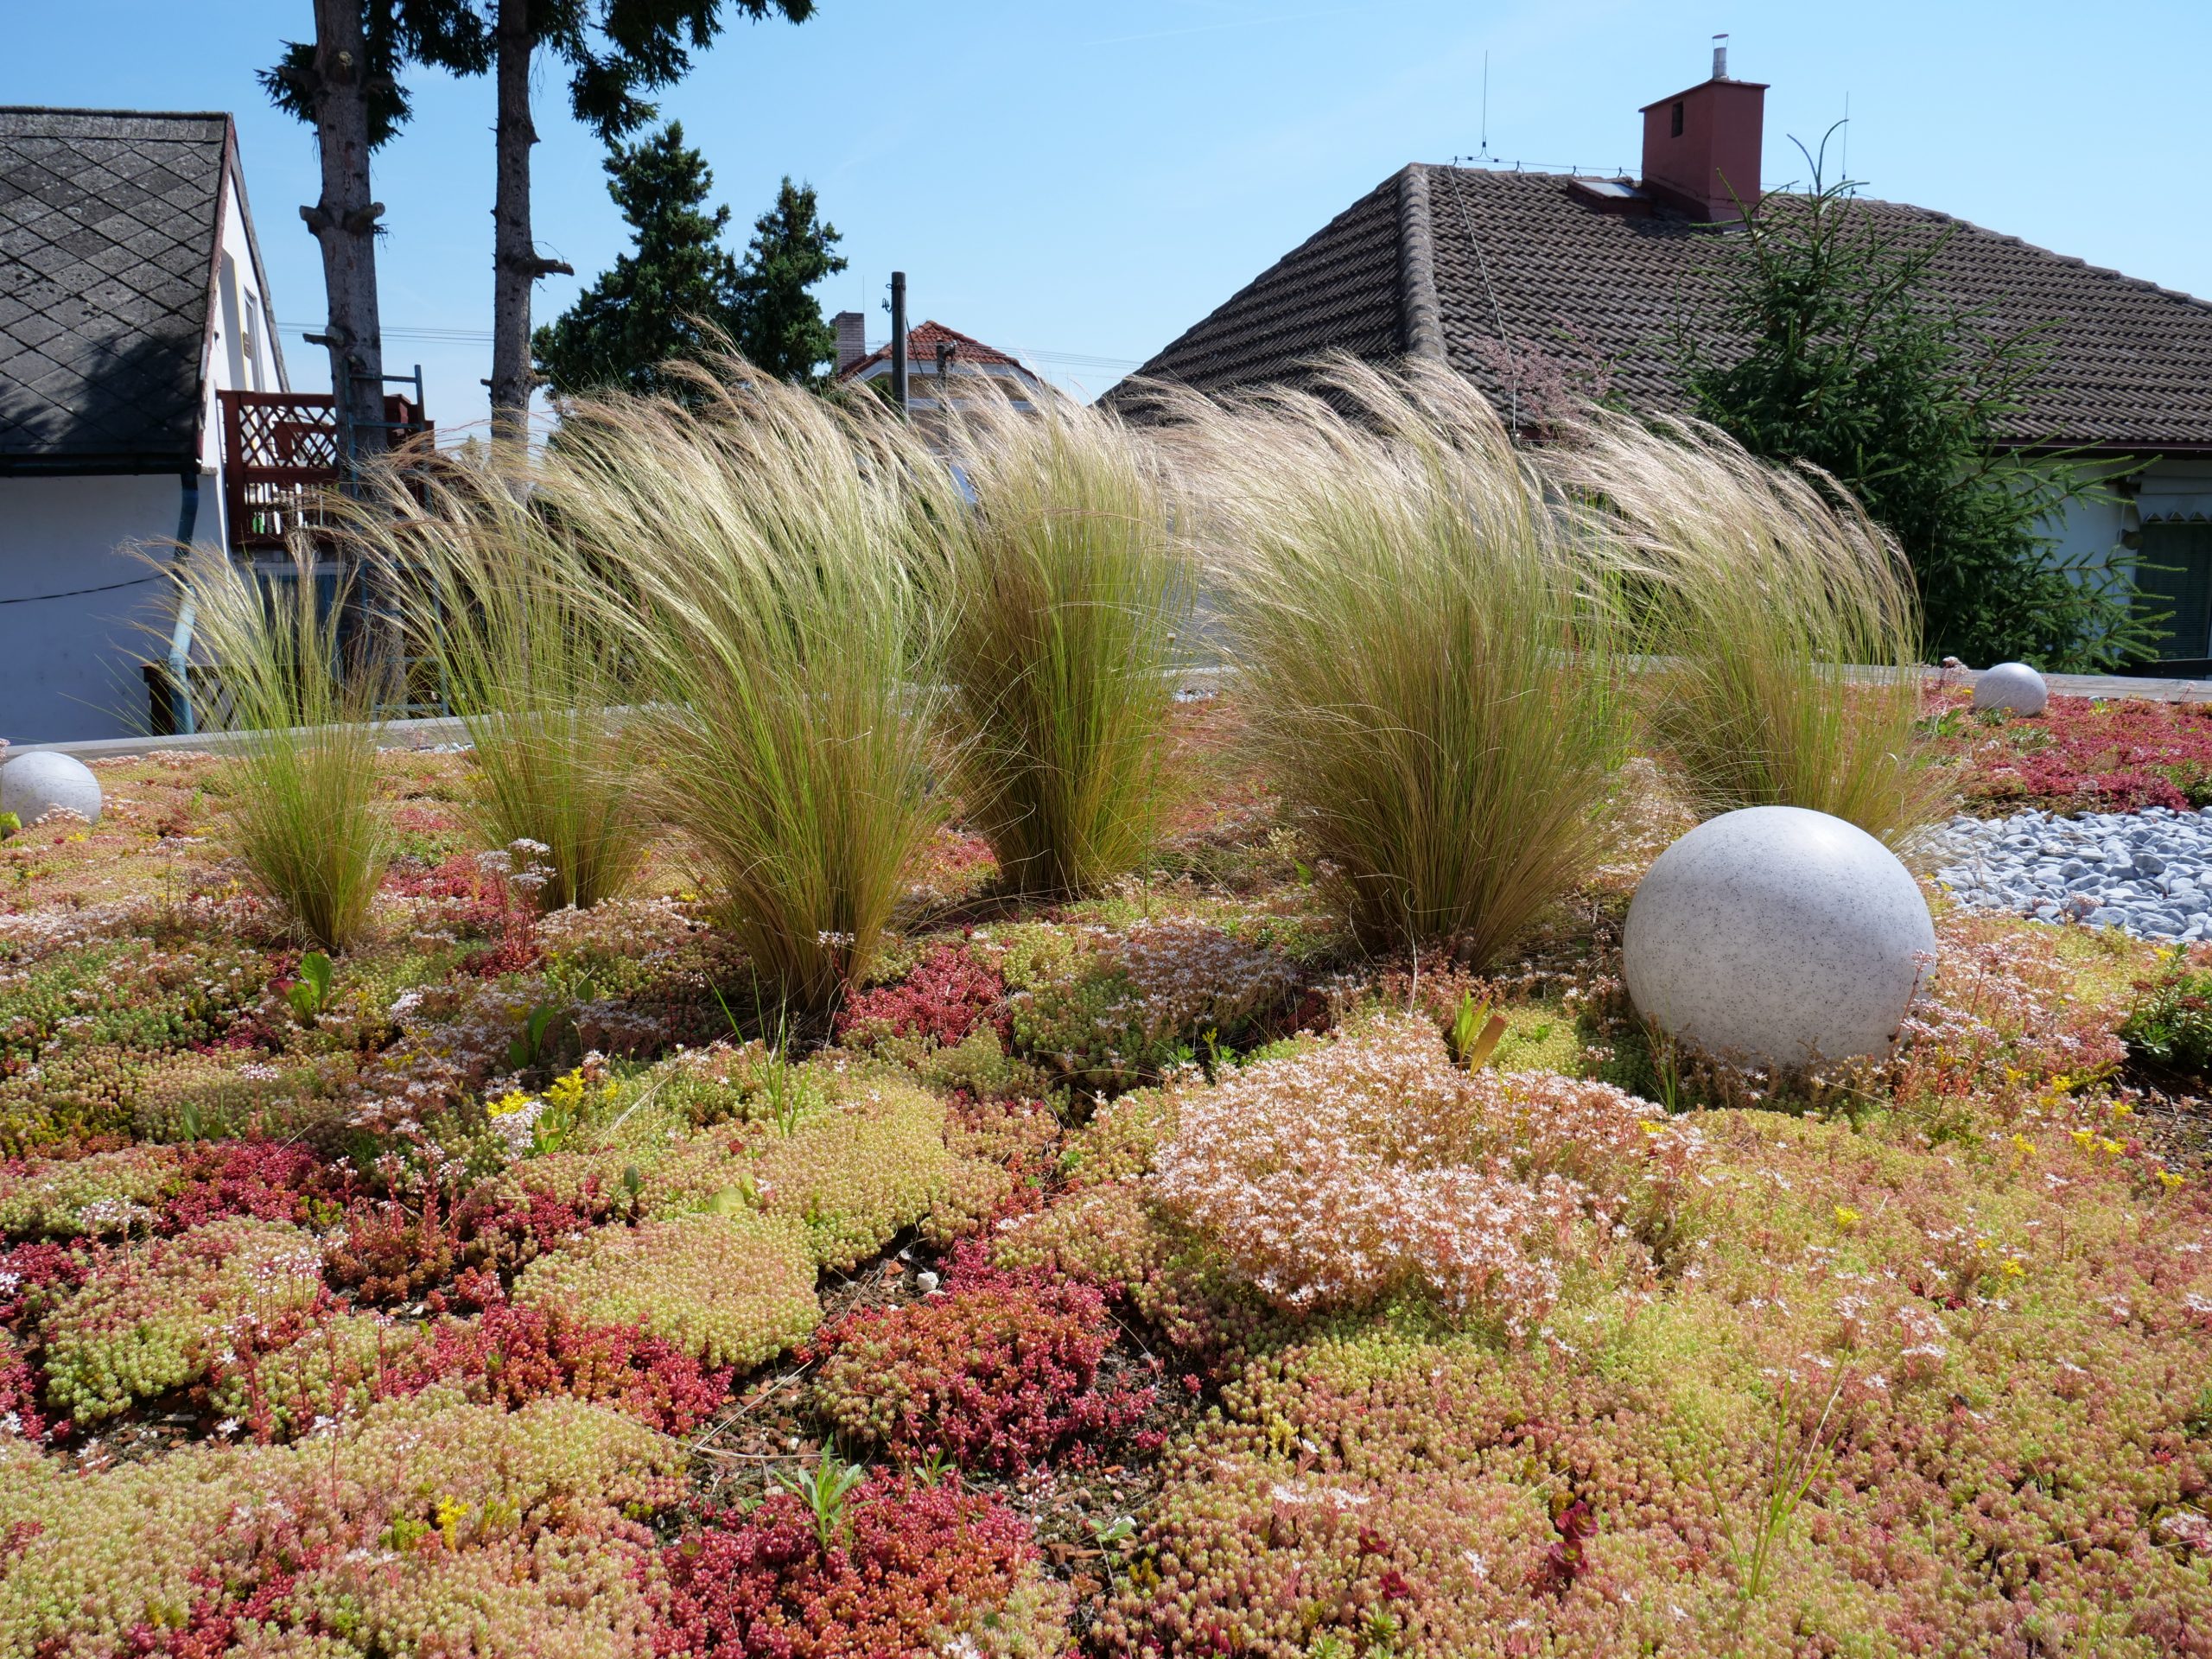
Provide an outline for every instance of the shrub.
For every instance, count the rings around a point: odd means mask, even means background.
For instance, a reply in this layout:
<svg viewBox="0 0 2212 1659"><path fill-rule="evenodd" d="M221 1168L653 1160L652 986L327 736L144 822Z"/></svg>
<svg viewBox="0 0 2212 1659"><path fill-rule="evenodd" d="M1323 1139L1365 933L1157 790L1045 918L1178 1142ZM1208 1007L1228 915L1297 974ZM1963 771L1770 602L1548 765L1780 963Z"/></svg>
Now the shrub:
<svg viewBox="0 0 2212 1659"><path fill-rule="evenodd" d="M1151 1402L1152 1390L1099 1389L1098 1368L1116 1332L1103 1293L1087 1284L986 1267L971 1253L957 1259L945 1294L901 1307L858 1313L815 1342L826 1356L814 1383L814 1407L842 1436L880 1446L905 1464L944 1456L963 1468L1013 1474L1071 1449L1086 1462L1141 1418Z"/></svg>
<svg viewBox="0 0 2212 1659"><path fill-rule="evenodd" d="M1065 1651L1066 1592L1041 1575L1026 1524L1003 1505L948 1483L931 1487L876 1475L846 1498L842 1527L827 1549L819 1542L814 1516L797 1494L775 1491L748 1514L726 1510L710 1516L660 1558L666 1578L659 1650L721 1659L772 1654L792 1659L867 1659L878 1655L944 1652L1041 1658Z"/></svg>
<svg viewBox="0 0 2212 1659"><path fill-rule="evenodd" d="M47 1316L41 1325L49 1397L55 1407L81 1422L119 1414L135 1399L150 1397L200 1379L231 1338L233 1326L279 1321L310 1303L321 1287L320 1253L310 1237L289 1225L248 1220L222 1221L154 1244L140 1260L119 1254L102 1262L81 1288Z"/></svg>
<svg viewBox="0 0 2212 1659"><path fill-rule="evenodd" d="M1655 671L1639 689L1651 735L1703 812L1781 804L1832 813L1895 845L1942 811L1942 775L1930 771L1916 727L1922 708L1920 619L1910 575L1895 545L1824 478L1765 467L1715 431L1679 424L1652 430L1626 419L1594 419L1576 443L1554 453L1553 468L1572 487L1600 499L1637 541L1647 567L1638 589Z"/></svg>
<svg viewBox="0 0 2212 1659"><path fill-rule="evenodd" d="M1607 562L1594 531L1571 530L1554 511L1487 401L1458 374L1440 369L1399 378L1338 361L1316 391L1268 391L1220 407L1187 397L1177 405L1220 510L1216 581L1255 745L1362 944L1379 950L1452 938L1477 960L1489 957L1599 861L1610 779L1625 753L1626 710L1617 690Z"/></svg>
<svg viewBox="0 0 2212 1659"><path fill-rule="evenodd" d="M631 730L659 756L658 807L694 844L719 883L721 910L770 998L819 1014L866 975L944 804L930 787L931 743L939 698L931 597L938 583L918 569L922 520L964 512L950 477L890 410L871 398L834 404L730 364L731 380L697 412L634 398L572 404L535 480L542 500L594 561L603 587L579 601L636 622L632 639L649 698Z"/></svg>
<svg viewBox="0 0 2212 1659"><path fill-rule="evenodd" d="M1166 729L1176 689L1171 675L1192 596L1189 553L1179 543L1160 466L1144 444L1111 415L1057 400L1026 412L1002 400L976 405L953 426L957 464L975 499L973 512L940 523L949 547L950 611L945 639L946 719L958 743L956 785L968 820L989 841L1005 884L1016 892L1052 893L1091 891L1137 865L1147 855L1166 804Z"/></svg>
<svg viewBox="0 0 2212 1659"><path fill-rule="evenodd" d="M729 1215L702 1213L623 1229L600 1229L567 1249L541 1256L526 1268L513 1288L517 1305L558 1309L576 1321L593 1325L632 1325L667 1341L710 1367L749 1370L807 1336L821 1317L814 1291L815 1267L802 1229L791 1222L744 1211Z"/></svg>
<svg viewBox="0 0 2212 1659"><path fill-rule="evenodd" d="M369 496L345 519L351 544L372 561L403 611L414 650L469 735L467 821L483 848L505 849L522 841L543 848L543 881L534 897L543 910L590 906L622 892L647 854L652 824L640 803L639 747L621 733L612 709L632 700L616 623L597 606L590 583L575 579L576 552L557 519L534 505L527 487L471 453L410 451L377 478Z"/></svg>
<svg viewBox="0 0 2212 1659"><path fill-rule="evenodd" d="M279 907L305 942L333 952L342 950L363 932L394 843L377 798L378 709L385 690L374 664L353 661L339 640L339 626L356 596L348 582L320 609L318 580L306 565L268 585L227 558L194 557L177 566L186 602L194 610L197 642L214 666L220 691L207 709L232 732L228 812L232 843L261 892Z"/></svg>
<svg viewBox="0 0 2212 1659"><path fill-rule="evenodd" d="M1602 1266L1627 1243L1614 1230L1663 1237L1694 1135L1667 1125L1656 1109L1606 1085L1537 1073L1464 1072L1427 1020L1399 1018L1348 1031L1311 1056L1262 1062L1180 1099L1177 1134L1155 1159L1158 1198L1217 1241L1228 1260L1278 1306L1297 1310L1371 1305L1401 1291L1423 1289L1452 1315L1483 1318L1524 1337L1548 1315L1569 1265Z"/></svg>

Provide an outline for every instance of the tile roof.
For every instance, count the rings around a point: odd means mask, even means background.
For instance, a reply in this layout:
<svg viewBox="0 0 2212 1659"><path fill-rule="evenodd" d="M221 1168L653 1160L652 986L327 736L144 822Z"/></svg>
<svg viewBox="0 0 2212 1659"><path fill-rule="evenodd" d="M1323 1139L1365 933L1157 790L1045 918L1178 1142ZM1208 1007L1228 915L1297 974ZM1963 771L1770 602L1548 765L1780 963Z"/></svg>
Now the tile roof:
<svg viewBox="0 0 2212 1659"><path fill-rule="evenodd" d="M1211 389L1294 378L1299 365L1334 348L1374 360L1439 351L1502 404L1510 400L1532 351L1606 385L1639 407L1681 406L1672 343L1685 330L1711 348L1730 344L1716 317L1721 234L1661 207L1645 216L1601 210L1565 175L1414 164L1385 181L1157 354L1137 374ZM1862 199L1856 206L1908 248L1952 232L1930 264L1931 281L1955 302L1986 310L1993 328L2043 327L2050 355L2039 391L2010 435L2017 442L2147 450L2212 449L2212 304L1910 205Z"/></svg>
<svg viewBox="0 0 2212 1659"><path fill-rule="evenodd" d="M231 122L226 114L160 114L0 107L0 463L146 468L187 464L199 454L203 362Z"/></svg>
<svg viewBox="0 0 2212 1659"><path fill-rule="evenodd" d="M938 345L947 342L957 347L955 363L981 364L1014 367L1033 379L1033 374L1014 357L936 321L928 320L907 331L909 364L928 365L928 372L933 374ZM875 365L890 362L892 348L887 344L838 370L835 378L840 380L856 378Z"/></svg>

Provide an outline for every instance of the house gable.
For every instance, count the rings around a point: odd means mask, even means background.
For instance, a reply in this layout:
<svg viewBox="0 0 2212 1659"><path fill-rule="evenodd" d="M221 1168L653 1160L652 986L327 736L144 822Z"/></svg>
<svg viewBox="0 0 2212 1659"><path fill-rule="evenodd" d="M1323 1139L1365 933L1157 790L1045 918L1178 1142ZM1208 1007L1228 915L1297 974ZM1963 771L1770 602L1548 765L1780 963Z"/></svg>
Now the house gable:
<svg viewBox="0 0 2212 1659"><path fill-rule="evenodd" d="M230 119L219 114L157 114L0 107L0 471L118 473L183 470L199 465L222 195L233 174Z"/></svg>

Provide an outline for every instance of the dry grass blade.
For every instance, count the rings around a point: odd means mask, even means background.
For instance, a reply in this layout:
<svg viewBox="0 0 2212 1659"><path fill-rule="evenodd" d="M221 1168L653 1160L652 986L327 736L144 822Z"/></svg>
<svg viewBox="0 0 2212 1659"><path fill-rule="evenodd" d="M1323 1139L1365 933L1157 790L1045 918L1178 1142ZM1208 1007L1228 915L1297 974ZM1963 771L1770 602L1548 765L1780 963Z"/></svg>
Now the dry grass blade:
<svg viewBox="0 0 2212 1659"><path fill-rule="evenodd" d="M1593 866L1603 847L1609 784L1624 753L1625 720L1616 679L1606 550L1583 524L1552 509L1487 404L1470 385L1440 371L1397 378L1341 360L1328 368L1321 394L1273 393L1217 405L1172 395L1166 402L1222 514L1211 582L1222 593L1243 701L1273 778L1297 811L1361 941L1376 949L1450 938L1477 959L1489 957Z"/></svg>
<svg viewBox="0 0 2212 1659"><path fill-rule="evenodd" d="M952 429L954 453L976 502L974 512L945 522L950 581L943 672L950 693L945 713L960 759L957 784L968 817L991 842L1007 887L1041 894L1091 892L1141 862L1152 847L1168 795L1163 763L1179 635L1190 614L1192 561L1175 531L1166 480L1150 448L1109 413L1054 401L1029 414L981 396Z"/></svg>
<svg viewBox="0 0 2212 1659"><path fill-rule="evenodd" d="M1643 646L1656 664L1643 688L1648 731L1704 812L1783 804L1833 813L1895 846L1942 811L1942 779L1924 766L1915 728L1921 714L1920 627L1910 575L1894 544L1825 477L1767 467L1713 429L1675 423L1651 430L1625 419L1594 417L1574 442L1550 458L1554 475L1570 487L1604 502L1637 539L1646 570Z"/></svg>
<svg viewBox="0 0 2212 1659"><path fill-rule="evenodd" d="M952 480L890 412L864 398L836 405L731 362L694 410L663 401L611 397L573 406L537 478L540 501L592 555L607 614L626 618L648 695L634 728L660 762L652 798L710 866L732 926L769 995L807 1013L825 1009L868 968L944 808L929 777L936 687L931 596L943 588L939 538L926 524L963 510Z"/></svg>
<svg viewBox="0 0 2212 1659"><path fill-rule="evenodd" d="M535 503L528 476L508 478L474 454L408 453L378 474L365 500L346 518L351 544L372 561L415 645L472 740L466 812L480 841L493 849L525 839L547 846L550 874L539 896L545 907L588 906L622 892L634 876L651 843L652 820L642 804L637 745L624 739L610 710L631 697L622 635L572 537Z"/></svg>
<svg viewBox="0 0 2212 1659"><path fill-rule="evenodd" d="M367 930L372 901L393 850L392 835L377 797L378 684L374 674L340 648L340 627L351 588L342 578L319 601L314 567L304 560L292 571L265 577L225 557L199 555L174 566L194 617L195 653L212 667L214 694L200 697L204 729L232 731L229 811L233 845L259 891L280 908L303 942L340 952Z"/></svg>

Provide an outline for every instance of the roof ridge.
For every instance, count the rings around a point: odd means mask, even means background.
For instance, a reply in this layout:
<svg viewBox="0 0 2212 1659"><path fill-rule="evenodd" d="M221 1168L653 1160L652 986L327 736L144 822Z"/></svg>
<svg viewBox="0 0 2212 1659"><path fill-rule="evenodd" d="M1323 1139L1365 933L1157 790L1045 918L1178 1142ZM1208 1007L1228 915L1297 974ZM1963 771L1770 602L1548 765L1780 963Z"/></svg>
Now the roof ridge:
<svg viewBox="0 0 2212 1659"><path fill-rule="evenodd" d="M136 119L232 121L232 111L219 110L142 110L86 106L58 106L17 105L0 105L0 115L45 115L91 116Z"/></svg>
<svg viewBox="0 0 2212 1659"><path fill-rule="evenodd" d="M1401 321L1401 348L1408 357L1443 362L1446 359L1440 299L1436 282L1428 169L1425 164L1412 162L1399 174L1398 211Z"/></svg>

